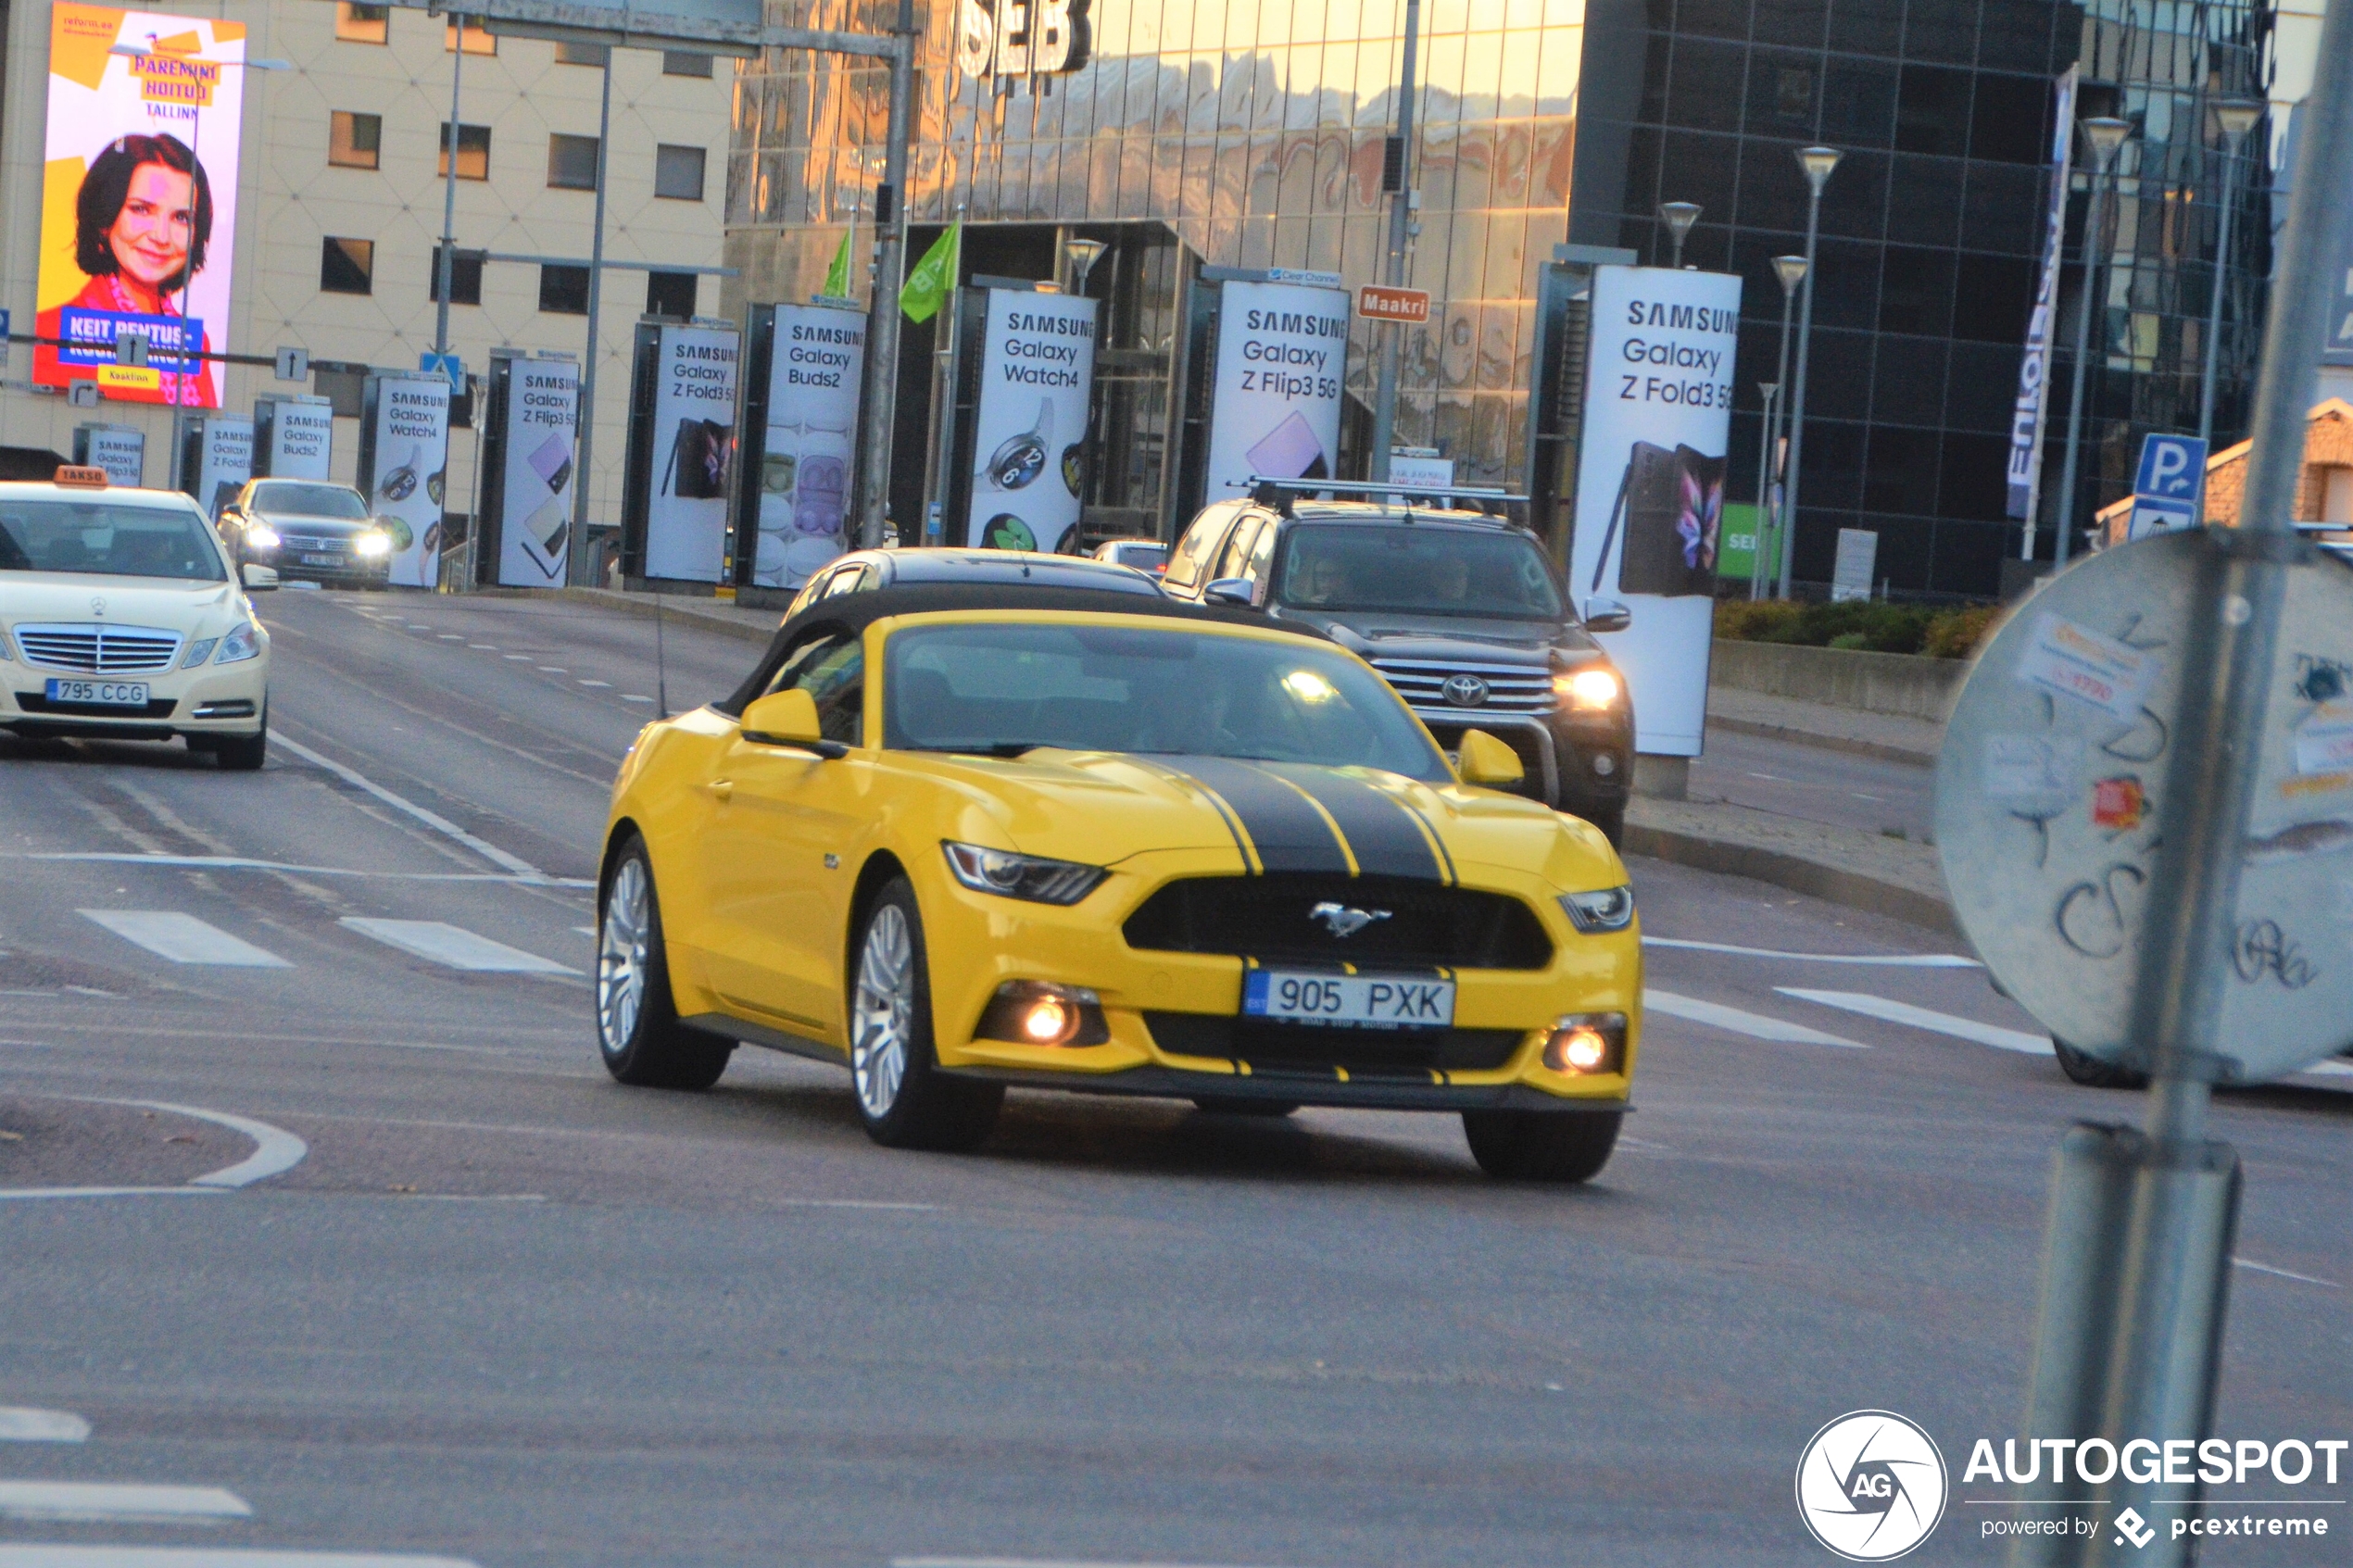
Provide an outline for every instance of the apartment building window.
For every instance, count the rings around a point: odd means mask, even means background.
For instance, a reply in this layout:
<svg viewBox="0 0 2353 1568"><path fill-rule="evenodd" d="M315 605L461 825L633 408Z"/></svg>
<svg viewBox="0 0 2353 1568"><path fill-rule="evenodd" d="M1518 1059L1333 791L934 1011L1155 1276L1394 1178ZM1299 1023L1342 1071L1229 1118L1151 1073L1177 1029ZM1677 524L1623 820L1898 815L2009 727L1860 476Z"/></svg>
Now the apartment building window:
<svg viewBox="0 0 2353 1568"><path fill-rule="evenodd" d="M610 66L610 50L609 45L572 42L558 42L555 45L555 61L559 64L602 68Z"/></svg>
<svg viewBox="0 0 2353 1568"><path fill-rule="evenodd" d="M332 166L369 169L378 169L380 165L383 118L379 115L346 111L332 111L328 161Z"/></svg>
<svg viewBox="0 0 2353 1568"><path fill-rule="evenodd" d="M458 157L457 177L461 180L486 181L488 177L490 144L490 127L460 123L458 127ZM437 133L437 176L445 178L448 175L448 147L450 129L448 122L441 122Z"/></svg>
<svg viewBox="0 0 2353 1568"><path fill-rule="evenodd" d="M662 54L663 75L710 79L713 73L713 58L711 55L694 52L665 50Z"/></svg>
<svg viewBox="0 0 2353 1568"><path fill-rule="evenodd" d="M484 262L480 256L469 256L460 252L452 257L450 301L453 305L479 306L481 302ZM437 244L434 248L428 274L428 295L430 300L438 303L442 248Z"/></svg>
<svg viewBox="0 0 2353 1568"><path fill-rule="evenodd" d="M597 183L599 146L598 138L554 132L549 142L547 184L551 188L593 190Z"/></svg>
<svg viewBox="0 0 2353 1568"><path fill-rule="evenodd" d="M654 192L658 197L698 202L704 200L706 155L705 148L671 144L658 144Z"/></svg>
<svg viewBox="0 0 2353 1568"><path fill-rule="evenodd" d="M337 40L382 45L388 43L388 5L351 3L347 0L338 0L334 35Z"/></svg>
<svg viewBox="0 0 2353 1568"><path fill-rule="evenodd" d="M372 294L373 241L350 238L329 237L322 239L320 284L321 292L364 295Z"/></svg>
<svg viewBox="0 0 2353 1568"><path fill-rule="evenodd" d="M541 270L538 308L543 312L579 315L586 315L589 291L589 269L585 266L543 265Z"/></svg>
<svg viewBox="0 0 2353 1568"><path fill-rule="evenodd" d="M481 56L495 56L497 52L497 38L475 21L470 20L465 25L463 35L463 48L466 53ZM445 52L456 53L459 38L457 26L454 20L445 26Z"/></svg>
<svg viewBox="0 0 2353 1568"><path fill-rule="evenodd" d="M697 312L698 276L690 272L652 271L648 273L646 309L647 315L689 320Z"/></svg>

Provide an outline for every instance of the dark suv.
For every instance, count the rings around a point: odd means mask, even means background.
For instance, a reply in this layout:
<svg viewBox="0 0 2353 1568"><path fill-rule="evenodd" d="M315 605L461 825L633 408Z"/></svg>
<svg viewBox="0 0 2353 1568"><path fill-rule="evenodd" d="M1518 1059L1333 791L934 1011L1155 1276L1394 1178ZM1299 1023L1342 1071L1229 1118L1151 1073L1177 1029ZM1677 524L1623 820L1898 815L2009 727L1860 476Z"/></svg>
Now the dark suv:
<svg viewBox="0 0 2353 1568"><path fill-rule="evenodd" d="M1632 714L1624 681L1576 614L1544 547L1529 531L1487 514L1417 502L1316 500L1263 488L1253 499L1213 504L1193 520L1171 553L1162 586L1181 599L1247 601L1277 619L1312 623L1377 668L1450 751L1470 727L1508 743L1522 758L1525 793L1593 823L1619 841L1633 758ZM1612 632L1626 625L1624 609L1613 605L1589 627Z"/></svg>

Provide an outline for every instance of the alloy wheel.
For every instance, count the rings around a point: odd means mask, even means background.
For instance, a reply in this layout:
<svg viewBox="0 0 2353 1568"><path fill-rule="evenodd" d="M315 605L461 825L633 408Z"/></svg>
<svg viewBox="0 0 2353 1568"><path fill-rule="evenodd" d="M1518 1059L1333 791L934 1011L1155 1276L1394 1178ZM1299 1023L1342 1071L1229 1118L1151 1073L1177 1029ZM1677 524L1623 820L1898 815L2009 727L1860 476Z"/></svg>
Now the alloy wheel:
<svg viewBox="0 0 2353 1568"><path fill-rule="evenodd" d="M645 998L650 941L648 877L643 860L632 855L616 872L607 897L599 937L598 997L600 1042L608 1056L618 1056L629 1047Z"/></svg>
<svg viewBox="0 0 2353 1568"><path fill-rule="evenodd" d="M907 916L896 904L886 903L876 909L862 946L854 994L851 1063L857 1094L868 1117L878 1120L887 1115L897 1101L907 1071L915 1005L912 943Z"/></svg>

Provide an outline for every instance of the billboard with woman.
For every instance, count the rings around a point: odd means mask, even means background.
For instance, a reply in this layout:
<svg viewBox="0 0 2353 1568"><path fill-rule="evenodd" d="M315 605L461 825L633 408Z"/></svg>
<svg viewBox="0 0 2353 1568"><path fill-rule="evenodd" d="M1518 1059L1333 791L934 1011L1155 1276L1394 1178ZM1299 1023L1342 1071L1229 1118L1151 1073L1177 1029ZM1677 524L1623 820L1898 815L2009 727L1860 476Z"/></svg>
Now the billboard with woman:
<svg viewBox="0 0 2353 1568"><path fill-rule="evenodd" d="M61 2L53 7L37 324L34 382L54 387L94 378L112 398L206 408L222 406L223 368L195 355L225 351L230 304L245 30L238 23ZM145 367L116 366L116 340L125 331L148 337Z"/></svg>

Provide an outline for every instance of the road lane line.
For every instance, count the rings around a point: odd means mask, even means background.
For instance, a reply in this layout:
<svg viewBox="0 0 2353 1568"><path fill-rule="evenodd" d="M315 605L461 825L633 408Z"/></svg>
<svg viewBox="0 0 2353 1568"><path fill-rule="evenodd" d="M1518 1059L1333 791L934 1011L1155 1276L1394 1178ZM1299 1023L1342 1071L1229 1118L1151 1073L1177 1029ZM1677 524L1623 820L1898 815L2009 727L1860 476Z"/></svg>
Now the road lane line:
<svg viewBox="0 0 2353 1568"><path fill-rule="evenodd" d="M289 1171L308 1156L307 1143L298 1136L274 1125L233 1114L172 1102L87 1096L49 1097L83 1103L122 1106L161 1111L215 1123L245 1135L257 1145L255 1153L234 1165L191 1179L189 1186L208 1189L236 1189Z"/></svg>
<svg viewBox="0 0 2353 1568"><path fill-rule="evenodd" d="M1867 994L1777 986L1777 992L1807 1001L2019 1053L2048 1057L2057 1054L2048 1036L2005 1028Z"/></svg>
<svg viewBox="0 0 2353 1568"><path fill-rule="evenodd" d="M71 1186L66 1187L0 1189L0 1201L65 1199L132 1196L203 1196L218 1194L227 1189L184 1186L170 1187L146 1186Z"/></svg>
<svg viewBox="0 0 2353 1568"><path fill-rule="evenodd" d="M194 916L170 910L117 910L80 909L81 915L150 952L178 964L260 968L289 968L289 961Z"/></svg>
<svg viewBox="0 0 2353 1568"><path fill-rule="evenodd" d="M2242 1257L2233 1256L2231 1261L2236 1266L2290 1280L2332 1288L2342 1288L2337 1283L2254 1261Z"/></svg>
<svg viewBox="0 0 2353 1568"><path fill-rule="evenodd" d="M629 702L641 703L651 703L655 700L651 696L632 693L623 695L623 700Z"/></svg>
<svg viewBox="0 0 2353 1568"><path fill-rule="evenodd" d="M305 865L240 857L180 855L143 852L0 852L0 859L14 859L73 862L100 862L209 870L253 871L319 876L464 883L510 884L588 888L597 885L592 879L549 877L539 873L489 872L434 872L383 871Z"/></svg>
<svg viewBox="0 0 2353 1568"><path fill-rule="evenodd" d="M303 759L326 770L374 797L462 845L510 872L526 879L546 882L555 880L533 865L492 845L437 814L373 782L353 769L282 735L275 735L273 744Z"/></svg>
<svg viewBox="0 0 2353 1568"><path fill-rule="evenodd" d="M338 923L378 941L446 966L469 972L544 973L577 975L582 972L442 922L344 917Z"/></svg>
<svg viewBox="0 0 2353 1568"><path fill-rule="evenodd" d="M86 1441L92 1432L88 1420L71 1412L26 1407L0 1407L0 1441L80 1443Z"/></svg>
<svg viewBox="0 0 2353 1568"><path fill-rule="evenodd" d="M611 684L598 680L582 678L576 682L585 687L598 688L609 688Z"/></svg>
<svg viewBox="0 0 2353 1568"><path fill-rule="evenodd" d="M295 1549L148 1548L111 1546L0 1545L0 1568L477 1568L470 1560L397 1553L313 1551Z"/></svg>
<svg viewBox="0 0 2353 1568"><path fill-rule="evenodd" d="M1954 954L1841 955L1773 950L1688 939L1660 937L1644 935L1642 939L1643 946L1711 952L1745 957L1811 962L1875 966L1941 968L1982 968L1980 960Z"/></svg>
<svg viewBox="0 0 2353 1568"><path fill-rule="evenodd" d="M1646 988L1642 997L1646 1010L1772 1042L1819 1045L1854 1048L1869 1048L1862 1044L1791 1022L1677 994Z"/></svg>
<svg viewBox="0 0 2353 1568"><path fill-rule="evenodd" d="M252 1517L252 1509L238 1496L220 1487L144 1484L86 1483L26 1480L0 1482L0 1517L27 1521L99 1523L198 1523Z"/></svg>

